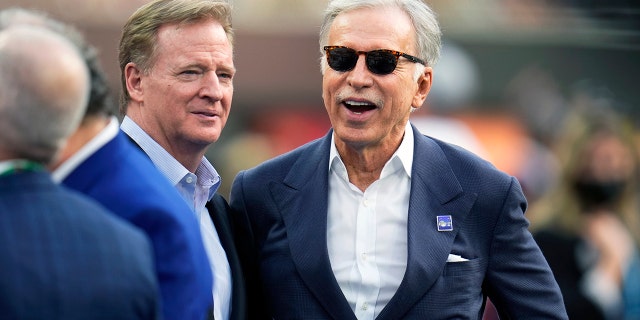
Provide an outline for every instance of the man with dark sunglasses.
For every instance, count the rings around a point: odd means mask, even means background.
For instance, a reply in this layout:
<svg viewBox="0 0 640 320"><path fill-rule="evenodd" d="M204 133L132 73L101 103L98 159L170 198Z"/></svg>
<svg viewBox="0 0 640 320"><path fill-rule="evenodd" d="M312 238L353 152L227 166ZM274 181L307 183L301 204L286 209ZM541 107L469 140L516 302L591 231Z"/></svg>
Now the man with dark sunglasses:
<svg viewBox="0 0 640 320"><path fill-rule="evenodd" d="M524 214L527 204L518 181L468 151L421 134L409 122L411 111L422 106L431 87L434 66L439 54L441 33L433 11L420 0L332 0L329 4L320 33L321 69L323 76L323 100L333 127L326 136L256 167L239 173L233 183L230 199L252 307L256 312L250 319L481 319L489 297L502 317L521 319L566 319L567 315L558 286L548 265L528 230Z"/></svg>

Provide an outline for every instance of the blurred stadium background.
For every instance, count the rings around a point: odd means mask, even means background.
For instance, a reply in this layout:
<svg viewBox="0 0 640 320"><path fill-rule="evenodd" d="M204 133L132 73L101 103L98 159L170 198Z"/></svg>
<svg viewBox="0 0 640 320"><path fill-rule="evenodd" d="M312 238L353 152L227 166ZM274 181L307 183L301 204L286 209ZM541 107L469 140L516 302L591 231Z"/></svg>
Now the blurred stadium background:
<svg viewBox="0 0 640 320"><path fill-rule="evenodd" d="M588 97L590 103L618 110L635 125L640 124L640 90L638 83L640 66L640 1L604 0L427 0L438 14L444 34L443 55L435 70L433 91L422 109L412 117L424 132L466 147L480 154L502 169L519 177L532 198L542 191L553 177L553 161L546 161L550 145L567 112ZM320 55L317 36L325 0L232 0L236 33L236 65L238 70L231 116L221 140L209 150L208 156L224 177L222 192L225 196L236 172L325 134L329 126L321 97L321 77L318 65ZM147 0L0 0L0 9L15 6L42 10L56 18L74 24L99 51L101 61L110 78L115 96L120 92L117 50L121 27L132 12ZM549 174L539 174L541 168Z"/></svg>

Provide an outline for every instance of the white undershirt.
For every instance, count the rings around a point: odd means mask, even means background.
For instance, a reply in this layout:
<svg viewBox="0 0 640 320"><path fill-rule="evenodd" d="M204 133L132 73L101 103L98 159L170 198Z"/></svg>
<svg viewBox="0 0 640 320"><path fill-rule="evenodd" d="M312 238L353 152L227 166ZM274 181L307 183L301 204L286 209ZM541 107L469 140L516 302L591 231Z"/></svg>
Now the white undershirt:
<svg viewBox="0 0 640 320"><path fill-rule="evenodd" d="M358 319L373 319L380 313L396 292L404 276L407 262L407 226L414 138L411 126L407 123L403 140L399 148L385 165L379 178L362 193L356 186L349 182L345 166L340 158L332 138L330 154L327 241L329 256L333 272L342 291Z"/></svg>

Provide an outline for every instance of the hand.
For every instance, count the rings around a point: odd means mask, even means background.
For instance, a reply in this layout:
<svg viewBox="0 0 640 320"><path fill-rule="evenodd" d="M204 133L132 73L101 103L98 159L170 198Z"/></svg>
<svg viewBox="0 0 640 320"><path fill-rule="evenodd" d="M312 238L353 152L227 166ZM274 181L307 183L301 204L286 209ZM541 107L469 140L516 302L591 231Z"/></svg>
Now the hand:
<svg viewBox="0 0 640 320"><path fill-rule="evenodd" d="M599 258L596 267L596 269L620 287L623 279L623 273L630 260L633 253L634 244L633 239L630 233L618 216L610 212L599 212L588 216L586 222L585 230L588 241L595 247L599 254Z"/></svg>

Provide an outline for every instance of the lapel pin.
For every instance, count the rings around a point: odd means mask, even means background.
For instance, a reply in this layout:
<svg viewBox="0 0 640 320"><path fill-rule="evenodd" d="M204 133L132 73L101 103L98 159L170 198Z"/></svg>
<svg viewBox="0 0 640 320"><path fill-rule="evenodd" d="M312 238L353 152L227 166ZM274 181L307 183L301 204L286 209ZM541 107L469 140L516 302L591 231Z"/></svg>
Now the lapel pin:
<svg viewBox="0 0 640 320"><path fill-rule="evenodd" d="M451 231L453 230L452 221L452 216L450 215L444 215L442 216L437 216L437 230L440 231Z"/></svg>

